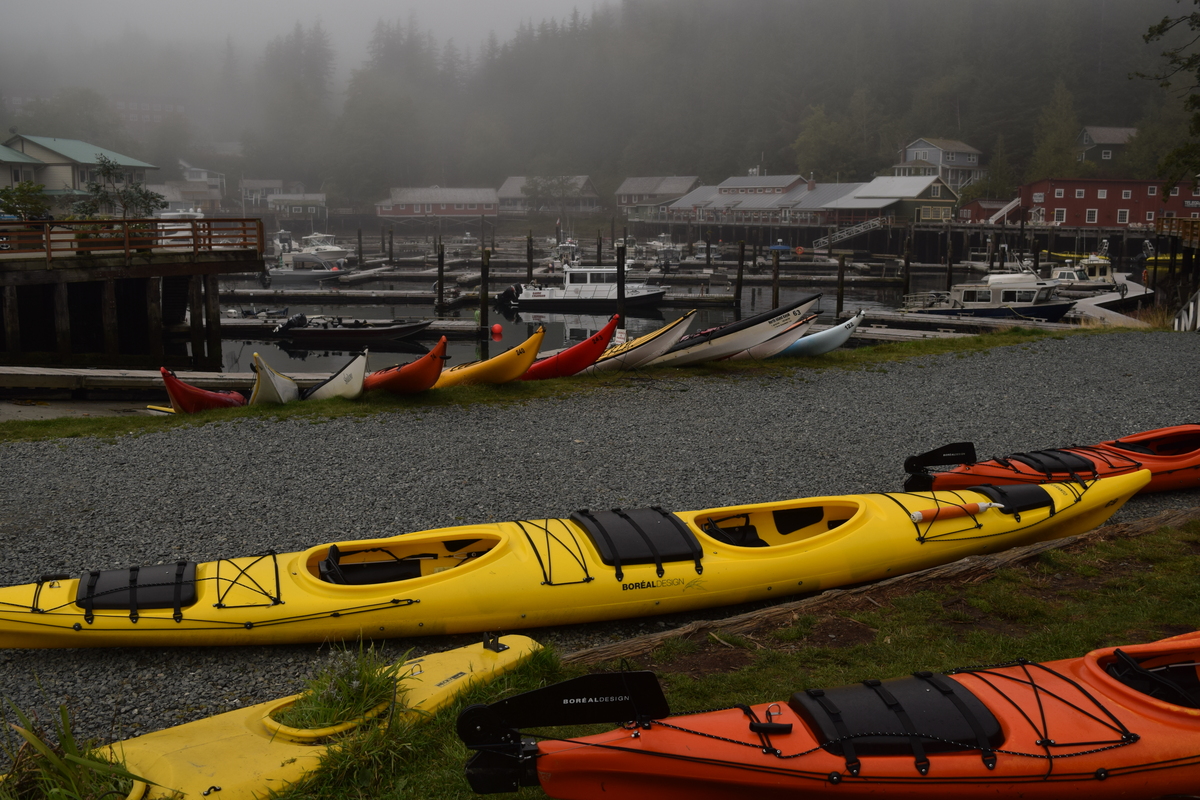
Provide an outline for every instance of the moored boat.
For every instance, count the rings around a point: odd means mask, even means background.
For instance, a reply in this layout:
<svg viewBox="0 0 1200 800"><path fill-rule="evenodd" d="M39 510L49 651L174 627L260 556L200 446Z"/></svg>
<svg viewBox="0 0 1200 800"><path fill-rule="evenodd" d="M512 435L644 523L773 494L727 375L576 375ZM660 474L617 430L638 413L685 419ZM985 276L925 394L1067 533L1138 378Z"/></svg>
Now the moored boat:
<svg viewBox="0 0 1200 800"><path fill-rule="evenodd" d="M986 487L953 492L887 493L808 498L671 513L659 508L575 511L570 517L473 524L381 538L328 542L300 552L263 554L199 563L185 561L126 569L88 571L79 576L44 575L34 583L0 589L0 645L16 648L259 644L448 634L541 627L645 616L776 598L884 578L1010 547L1082 533L1104 523L1150 478L1146 471L1079 483Z"/></svg>
<svg viewBox="0 0 1200 800"><path fill-rule="evenodd" d="M443 336L430 352L411 362L401 365L397 365L373 372L364 378L364 387L367 391L379 389L400 395L420 393L433 387L441 373L446 359L447 337Z"/></svg>
<svg viewBox="0 0 1200 800"><path fill-rule="evenodd" d="M1200 783L1200 632L1155 642L1097 649L1083 656L1039 663L1023 660L880 680L827 689L797 687L789 699L673 716L653 672L593 674L463 711L456 726L461 740L476 752L466 766L468 780L478 793L513 792L521 786L539 786L549 797L577 800L635 796L687 800L726 798L919 798L1004 797L1105 800L1193 796ZM545 727L624 722L623 728L595 735L554 739ZM521 738L521 728L542 728L537 739Z"/></svg>
<svg viewBox="0 0 1200 800"><path fill-rule="evenodd" d="M949 292L941 291L925 292L905 295L901 311L925 314L1020 319L1035 319L1058 323L1075 304L1074 300L1065 300L1057 295L1058 282L1041 278L1030 270L1023 269L1019 272L986 274L979 279L953 285Z"/></svg>
<svg viewBox="0 0 1200 800"><path fill-rule="evenodd" d="M686 332L696 314L696 309L691 309L679 318L670 322L658 329L635 339L611 346L604 351L594 364L584 370L585 374L594 374L603 371L633 369L647 364L673 347Z"/></svg>
<svg viewBox="0 0 1200 800"><path fill-rule="evenodd" d="M462 364L448 369L444 368L433 388L444 388L461 385L480 384L502 384L517 380L526 372L536 359L546 330L540 326L536 332L523 343L489 359Z"/></svg>
<svg viewBox="0 0 1200 800"><path fill-rule="evenodd" d="M353 358L341 369L322 382L301 391L300 400L320 400L338 397L346 399L357 399L363 393L368 356L365 350Z"/></svg>
<svg viewBox="0 0 1200 800"><path fill-rule="evenodd" d="M594 309L610 312L617 310L618 297L617 266L585 266L564 261L561 266L564 281L561 286L545 285L535 282L513 285L504 290L497 299L500 304L521 309ZM659 305L666 292L665 287L647 285L643 282L626 282L624 289L624 301L627 308L644 308Z"/></svg>
<svg viewBox="0 0 1200 800"><path fill-rule="evenodd" d="M253 355L253 369L255 373L255 381L248 404L253 405L284 404L300 399L300 391L294 380L270 367L256 351Z"/></svg>
<svg viewBox="0 0 1200 800"><path fill-rule="evenodd" d="M974 445L968 442L951 444L905 460L905 470L910 474L905 485L906 490L952 489L985 482L997 484L1039 483L1123 474L1147 468L1154 476L1141 492L1200 488L1200 425L1186 424L1150 430L1089 446L1077 446L1012 454L983 461L977 461ZM930 467L953 466L946 471L930 472Z"/></svg>
<svg viewBox="0 0 1200 800"><path fill-rule="evenodd" d="M130 772L155 784L136 797L157 798L216 796L225 800L253 800L281 790L313 771L329 748L330 737L355 729L365 720L360 719L321 729L299 729L280 724L273 716L294 704L302 695L296 695L241 708L109 745L102 751L125 765ZM541 646L527 636L486 637L483 642L406 660L397 666L396 707L388 724L419 724L470 689L493 680L527 661Z"/></svg>
<svg viewBox="0 0 1200 800"><path fill-rule="evenodd" d="M195 413L216 408L239 407L246 404L246 397L240 392L228 390L209 390L194 386L179 379L172 371L165 367L160 367L160 372L173 409L178 413Z"/></svg>
<svg viewBox="0 0 1200 800"><path fill-rule="evenodd" d="M851 319L832 327L805 336L792 344L779 355L783 357L812 357L825 354L845 344L851 337L860 325L865 316L865 312L860 309Z"/></svg>
<svg viewBox="0 0 1200 800"><path fill-rule="evenodd" d="M346 321L341 318L325 319L311 319L297 313L272 331L296 345L326 344L331 346L368 344L407 339L415 336L430 326L434 320L422 320L376 324L363 320Z"/></svg>
<svg viewBox="0 0 1200 800"><path fill-rule="evenodd" d="M585 340L554 354L536 360L522 376L520 380L542 380L574 375L595 363L596 359L606 350L620 319L618 315L614 315L602 329Z"/></svg>
<svg viewBox="0 0 1200 800"><path fill-rule="evenodd" d="M684 336L668 351L651 362L650 366L682 366L724 358L762 343L806 316L811 308L820 297L820 293L804 297L780 308L766 311L743 320L728 323Z"/></svg>

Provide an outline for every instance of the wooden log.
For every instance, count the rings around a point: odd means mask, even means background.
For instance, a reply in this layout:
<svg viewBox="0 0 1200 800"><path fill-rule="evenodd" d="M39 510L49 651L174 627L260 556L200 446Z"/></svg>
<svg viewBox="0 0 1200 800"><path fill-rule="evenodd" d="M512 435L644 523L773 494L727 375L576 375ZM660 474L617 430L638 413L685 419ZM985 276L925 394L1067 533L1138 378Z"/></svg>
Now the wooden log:
<svg viewBox="0 0 1200 800"><path fill-rule="evenodd" d="M996 570L1028 562L1047 552L1108 539L1131 538L1151 533L1163 527L1177 527L1200 519L1200 506L1183 509L1166 511L1152 517L1104 526L1080 535L1047 541L982 556L971 556L952 563L848 589L831 589L820 594L723 619L695 621L675 629L576 651L563 656L561 662L569 664L593 664L645 655L669 640L716 631L732 634L746 634L762 628L787 625L797 616L830 606L845 598L860 596L888 588L916 589L925 584L946 580L958 582L985 579L995 574Z"/></svg>

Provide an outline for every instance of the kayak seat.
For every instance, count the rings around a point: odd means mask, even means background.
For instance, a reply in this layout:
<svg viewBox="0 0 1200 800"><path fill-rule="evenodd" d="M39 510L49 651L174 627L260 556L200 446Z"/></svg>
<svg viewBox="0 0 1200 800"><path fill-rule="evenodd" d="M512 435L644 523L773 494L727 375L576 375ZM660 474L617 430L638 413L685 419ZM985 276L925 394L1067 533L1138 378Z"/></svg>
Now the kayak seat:
<svg viewBox="0 0 1200 800"><path fill-rule="evenodd" d="M85 573L80 577L75 601L78 605L95 609L161 609L187 606L196 602L195 574L196 562L173 563Z"/></svg>
<svg viewBox="0 0 1200 800"><path fill-rule="evenodd" d="M1147 455L1155 455L1155 452L1149 448L1138 444L1123 442L1119 440L1114 440L1112 445L1121 449L1136 453Z"/></svg>
<svg viewBox="0 0 1200 800"><path fill-rule="evenodd" d="M921 672L909 677L872 681L827 690L813 689L793 694L788 705L811 730L826 751L849 759L862 755L904 755L913 753L914 734L925 753L958 752L967 749L998 748L1004 741L1003 729L991 711L965 686L940 674Z"/></svg>
<svg viewBox="0 0 1200 800"><path fill-rule="evenodd" d="M1094 462L1087 458L1074 453L1058 449L1052 449L1009 455L1006 460L1016 461L1042 473L1071 473L1094 472L1096 468Z"/></svg>
<svg viewBox="0 0 1200 800"><path fill-rule="evenodd" d="M1117 659L1106 667L1106 672L1121 683L1137 691L1162 701L1189 708L1200 708L1200 681L1193 663L1173 668L1169 665L1159 669L1150 670L1143 667L1133 658L1118 648L1113 652Z"/></svg>
<svg viewBox="0 0 1200 800"><path fill-rule="evenodd" d="M340 585L367 585L399 581L420 577L422 571L420 557L401 560L393 555L391 560L343 563L340 560L343 555L336 545L331 545L328 556L318 564L319 577L322 581Z"/></svg>
<svg viewBox="0 0 1200 800"><path fill-rule="evenodd" d="M1043 507L1049 507L1054 511L1053 499L1043 487L1037 484L994 485L986 484L969 487L968 491L974 491L984 494L993 502L1002 503L1001 511L1006 514L1012 514Z"/></svg>
<svg viewBox="0 0 1200 800"><path fill-rule="evenodd" d="M646 564L687 561L699 562L703 552L694 535L678 517L657 507L604 511L579 510L570 514L570 519L582 527L591 539L604 564L611 566Z"/></svg>
<svg viewBox="0 0 1200 800"><path fill-rule="evenodd" d="M767 547L767 543L758 536L757 528L749 522L749 514L742 514L718 519L709 518L700 526L703 531L716 540L726 544L742 547ZM726 522L735 519L744 519L745 523L741 525L721 527L720 522Z"/></svg>

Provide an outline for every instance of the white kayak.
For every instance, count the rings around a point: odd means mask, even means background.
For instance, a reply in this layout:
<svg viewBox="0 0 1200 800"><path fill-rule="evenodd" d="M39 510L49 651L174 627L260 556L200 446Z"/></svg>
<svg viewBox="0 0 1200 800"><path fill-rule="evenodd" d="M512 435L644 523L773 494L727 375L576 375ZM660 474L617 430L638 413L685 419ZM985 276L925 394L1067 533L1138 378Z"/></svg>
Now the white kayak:
<svg viewBox="0 0 1200 800"><path fill-rule="evenodd" d="M253 355L253 363L256 376L254 387L248 404L253 405L280 404L299 400L300 394L298 386L293 379L278 372L265 363L256 351Z"/></svg>
<svg viewBox="0 0 1200 800"><path fill-rule="evenodd" d="M821 295L814 294L777 309L770 310L740 321L731 322L684 337L670 350L650 363L651 366L681 366L725 358L763 343L805 317Z"/></svg>
<svg viewBox="0 0 1200 800"><path fill-rule="evenodd" d="M692 309L681 317L652 332L635 339L608 347L593 364L583 371L584 374L594 374L601 371L633 369L647 364L670 350L684 336L696 314L696 310Z"/></svg>
<svg viewBox="0 0 1200 800"><path fill-rule="evenodd" d="M812 314L795 323L777 335L758 345L730 356L728 360L742 360L746 359L763 360L776 356L806 335L817 318L817 314Z"/></svg>
<svg viewBox="0 0 1200 800"><path fill-rule="evenodd" d="M308 400L320 400L339 397L353 400L362 395L367 365L367 351L365 350L324 381L304 390L301 394L301 399Z"/></svg>
<svg viewBox="0 0 1200 800"><path fill-rule="evenodd" d="M859 310L857 314L848 321L819 332L811 334L800 339L779 354L782 357L808 357L822 355L840 347L847 342L861 323L866 314L863 310Z"/></svg>

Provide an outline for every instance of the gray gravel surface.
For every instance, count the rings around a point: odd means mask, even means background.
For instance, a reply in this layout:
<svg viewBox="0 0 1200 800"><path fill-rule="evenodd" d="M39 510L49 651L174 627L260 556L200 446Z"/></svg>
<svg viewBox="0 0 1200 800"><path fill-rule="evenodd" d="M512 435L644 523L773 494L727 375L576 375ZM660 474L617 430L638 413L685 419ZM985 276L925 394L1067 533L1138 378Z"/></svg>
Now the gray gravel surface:
<svg viewBox="0 0 1200 800"><path fill-rule="evenodd" d="M1016 451L1094 442L1157 427L1199 421L1200 337L1185 334L1124 333L1071 337L973 354L925 357L871 369L798 372L794 377L704 378L680 370L678 376L623 379L584 395L512 405L441 408L334 421L241 421L102 441L86 439L0 445L0 538L6 584L32 582L39 574L151 564L186 557L201 561L274 549L282 553L333 540L380 536L471 522L564 515L577 508L657 505L679 510L802 496L900 490L904 457L951 441L973 440L982 458ZM0 650L0 694L44 718L63 701L74 710L77 732L104 740L122 738L298 691L303 678L324 661L329 648L299 645L221 648L54 650ZM746 611L742 608L532 632L567 651L712 616ZM1200 490L1136 497L1116 517L1130 520L1169 508L1200 506ZM387 652L439 650L467 643L473 636L387 641Z"/></svg>

